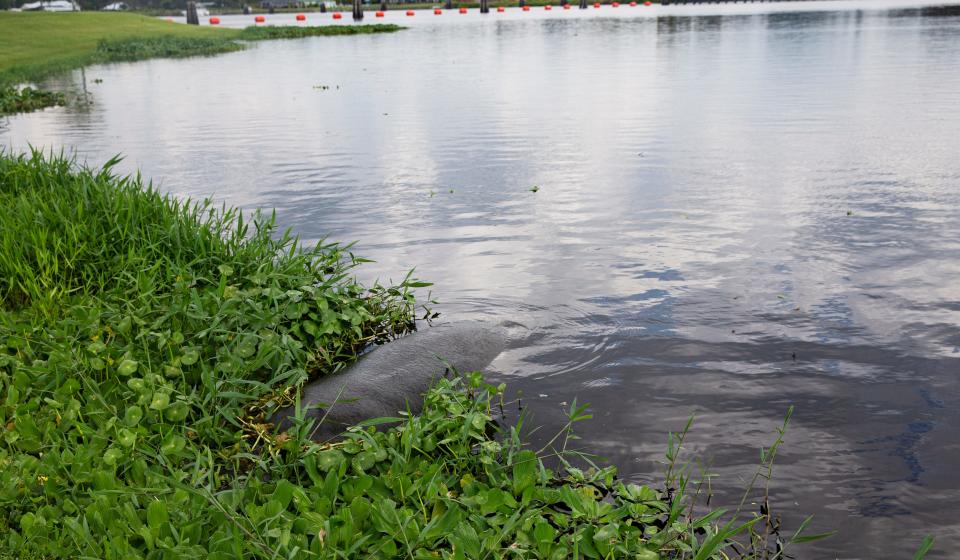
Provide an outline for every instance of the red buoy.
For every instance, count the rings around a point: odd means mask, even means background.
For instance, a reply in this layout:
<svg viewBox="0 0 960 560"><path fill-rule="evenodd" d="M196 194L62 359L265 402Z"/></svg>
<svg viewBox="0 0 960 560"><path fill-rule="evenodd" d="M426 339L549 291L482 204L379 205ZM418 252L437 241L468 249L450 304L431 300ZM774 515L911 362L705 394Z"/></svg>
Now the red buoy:
<svg viewBox="0 0 960 560"><path fill-rule="evenodd" d="M501 13L505 12L505 8L502 6L498 6L500 7L497 7L496 11Z"/></svg>
<svg viewBox="0 0 960 560"><path fill-rule="evenodd" d="M265 17L261 15L257 15L259 16L255 16L255 23L264 23L265 21Z"/></svg>
<svg viewBox="0 0 960 560"><path fill-rule="evenodd" d="M406 11L406 16L414 16L415 14L415 12L411 10L407 10L409 11Z"/></svg>
<svg viewBox="0 0 960 560"><path fill-rule="evenodd" d="M212 25L219 25L220 23L220 19L217 17L212 17L209 19L209 23Z"/></svg>
<svg viewBox="0 0 960 560"><path fill-rule="evenodd" d="M652 6L652 2L648 0L644 2L645 7L646 6Z"/></svg>
<svg viewBox="0 0 960 560"><path fill-rule="evenodd" d="M334 12L336 13L333 13L332 18L336 20L342 19L342 14L338 12Z"/></svg>
<svg viewBox="0 0 960 560"><path fill-rule="evenodd" d="M545 5L544 8L544 10L548 11L552 10L552 6L550 5Z"/></svg>
<svg viewBox="0 0 960 560"><path fill-rule="evenodd" d="M572 7L568 4L564 4L563 7L564 10L570 10L571 8Z"/></svg>
<svg viewBox="0 0 960 560"><path fill-rule="evenodd" d="M458 9L460 14L464 14L468 13L468 12L467 8L462 7Z"/></svg>
<svg viewBox="0 0 960 560"><path fill-rule="evenodd" d="M632 2L630 2L629 6L634 7L638 6L636 5L638 4L634 1Z"/></svg>
<svg viewBox="0 0 960 560"><path fill-rule="evenodd" d="M442 14L442 10L440 9L434 9L434 14L436 15L440 15Z"/></svg>
<svg viewBox="0 0 960 560"><path fill-rule="evenodd" d="M599 3L594 3L594 8L600 8L601 6L601 4Z"/></svg>
<svg viewBox="0 0 960 560"><path fill-rule="evenodd" d="M301 21L301 22L306 20L306 16L303 14L297 14L296 17L296 21Z"/></svg>
<svg viewBox="0 0 960 560"><path fill-rule="evenodd" d="M621 5L617 2L614 2L610 5L614 8L616 8L620 6Z"/></svg>
<svg viewBox="0 0 960 560"><path fill-rule="evenodd" d="M380 18L384 17L385 16L384 12L380 11L376 11L378 12L375 12L375 17Z"/></svg>
<svg viewBox="0 0 960 560"><path fill-rule="evenodd" d="M524 11L530 11L530 7L525 5L522 9Z"/></svg>

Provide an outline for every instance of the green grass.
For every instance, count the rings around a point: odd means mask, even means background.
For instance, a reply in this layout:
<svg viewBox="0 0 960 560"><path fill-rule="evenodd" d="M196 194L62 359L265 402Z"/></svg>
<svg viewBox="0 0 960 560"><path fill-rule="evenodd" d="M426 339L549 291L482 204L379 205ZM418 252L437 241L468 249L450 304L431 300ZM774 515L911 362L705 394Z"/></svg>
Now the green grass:
<svg viewBox="0 0 960 560"><path fill-rule="evenodd" d="M313 36L345 35L396 31L403 28L393 25L295 27L274 27L252 28L242 30L174 24L155 18L126 13L72 13L0 12L0 88L38 81L56 74L91 64L120 61L129 61L160 57L177 57L214 54L242 49L238 40L259 40Z"/></svg>
<svg viewBox="0 0 960 560"><path fill-rule="evenodd" d="M162 20L134 14L76 13L0 12L0 85L28 81L32 81L98 61L97 49L101 41L162 37L232 39L240 32L233 30L172 24Z"/></svg>
<svg viewBox="0 0 960 560"><path fill-rule="evenodd" d="M504 387L486 385L478 373L440 382L428 391L421 415L371 420L330 444L309 441L312 421L298 414L290 430L277 434L264 420L274 409L297 402L296 387L308 379L341 369L370 345L389 340L414 328L414 289L429 285L407 278L398 285L363 287L352 278L352 269L364 262L343 245L324 243L309 249L275 227L272 215L244 218L238 211L165 197L136 177L117 177L109 169L81 169L68 159L34 153L20 156L0 155L0 373L0 558L584 558L770 558L775 541L789 545L821 537L799 531L779 536L768 511L745 513L742 503L769 502L767 485L787 423L763 457L738 509L728 512L704 507L709 485L678 460L689 425L671 439L661 488L619 482L613 469L573 450L573 424L591 418L585 406L571 405L567 424L540 451L527 448L519 426L502 432L495 420L504 407ZM389 422L394 426L379 432L374 426Z"/></svg>

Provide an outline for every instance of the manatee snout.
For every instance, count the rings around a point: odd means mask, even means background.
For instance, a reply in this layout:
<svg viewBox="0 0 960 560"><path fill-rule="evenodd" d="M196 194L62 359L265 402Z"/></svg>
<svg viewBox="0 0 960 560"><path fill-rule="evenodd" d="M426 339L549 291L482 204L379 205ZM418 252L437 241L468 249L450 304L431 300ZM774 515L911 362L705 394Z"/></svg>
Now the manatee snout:
<svg viewBox="0 0 960 560"><path fill-rule="evenodd" d="M339 374L319 379L304 386L301 395L301 407L306 411L304 416L323 423L314 427L313 439L326 439L343 432L345 428L371 418L390 416L396 416L399 411L410 409L415 414L422 409L422 395L436 379L452 368L460 372L480 371L487 367L504 348L507 342L506 330L501 327L472 322L440 325L421 330L386 344L364 355L354 364ZM290 428L290 419L295 412L292 406L278 410L271 419L280 431Z"/></svg>

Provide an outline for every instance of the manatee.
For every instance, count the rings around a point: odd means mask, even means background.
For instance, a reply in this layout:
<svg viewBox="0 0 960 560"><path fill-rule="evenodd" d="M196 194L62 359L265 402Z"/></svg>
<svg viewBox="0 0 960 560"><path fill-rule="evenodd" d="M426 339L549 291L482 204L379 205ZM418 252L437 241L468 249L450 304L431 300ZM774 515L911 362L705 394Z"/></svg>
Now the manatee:
<svg viewBox="0 0 960 560"><path fill-rule="evenodd" d="M305 417L317 420L310 437L323 441L343 432L345 428L371 418L392 417L408 409L417 414L422 408L423 396L433 381L452 369L459 372L482 371L504 349L507 339L506 331L500 327L470 322L434 326L403 337L379 347L364 355L354 364L338 374L322 378L303 386L300 403ZM277 411L270 420L281 430L289 429L295 407L286 407Z"/></svg>

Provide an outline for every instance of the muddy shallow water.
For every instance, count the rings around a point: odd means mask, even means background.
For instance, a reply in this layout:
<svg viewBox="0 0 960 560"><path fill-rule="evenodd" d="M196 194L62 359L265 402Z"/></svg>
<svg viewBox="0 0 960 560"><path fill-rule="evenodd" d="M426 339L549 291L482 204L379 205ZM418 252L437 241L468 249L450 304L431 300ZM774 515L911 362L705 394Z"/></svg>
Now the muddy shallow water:
<svg viewBox="0 0 960 560"><path fill-rule="evenodd" d="M803 557L908 558L928 531L937 534L941 559L960 544L960 486L952 474L959 463L960 283L960 9L881 2L822 2L560 12L388 16L411 28L395 34L259 43L248 51L210 58L93 67L63 79L84 102L0 121L0 146L72 148L94 165L123 152L125 170L140 169L170 192L244 206L277 208L280 221L307 239L357 240L356 252L376 260L359 272L366 280L400 278L409 267L433 282L444 317L514 322L512 347L493 364L499 375L524 394L538 424L557 428L561 402L590 402L597 418L580 426L581 446L612 459L630 480L656 480L668 430L680 429L690 412L698 413L689 452L712 462L721 494L741 486L790 404L797 406L772 493L788 527L810 512L817 530L840 529L841 535L807 549Z"/></svg>

